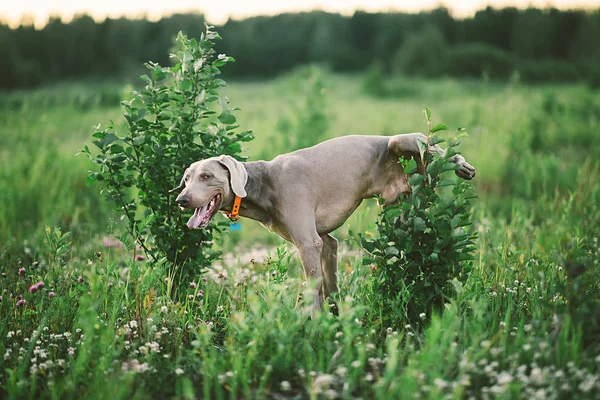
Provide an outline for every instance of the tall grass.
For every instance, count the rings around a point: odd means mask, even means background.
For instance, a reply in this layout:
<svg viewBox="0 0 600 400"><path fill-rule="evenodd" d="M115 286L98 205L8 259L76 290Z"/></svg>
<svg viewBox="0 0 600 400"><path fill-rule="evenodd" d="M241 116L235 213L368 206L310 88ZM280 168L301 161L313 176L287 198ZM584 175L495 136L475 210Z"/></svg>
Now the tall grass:
<svg viewBox="0 0 600 400"><path fill-rule="evenodd" d="M73 156L97 120L117 119L119 108L95 106L81 111L68 104L0 111L2 149L0 162L0 283L0 397L7 398L278 398L600 398L600 309L598 291L600 256L600 167L594 158L598 118L590 91L578 86L532 88L457 81L412 82L418 89L411 98L377 100L360 95L360 79L326 75L330 112L336 115L330 136L352 133L389 134L414 131L423 125L420 110L425 103L435 109L439 119L452 126L466 126L472 132L460 150L479 171L475 182L480 196L473 211L478 237L475 264L464 284L455 284L456 295L447 299L443 313L425 314L417 324L387 327L377 315L377 276L356 251L342 254L339 269L338 318L326 312L311 319L308 291L294 257L282 246L268 259L233 265L215 265L191 282L184 281L165 264L151 266L141 257L134 261L125 247L101 238L110 232L110 208L99 194L85 186L86 162ZM234 83L227 93L242 109L238 116L243 128L253 128L257 138L250 146L249 154L286 152L285 148L273 148L278 112L288 112L279 90L289 84L284 77L268 83ZM279 242L258 227L245 221L243 230L216 244L237 255L255 245L276 246ZM356 232L372 231L377 207L364 205L336 235L353 248L349 227ZM73 231L71 237L44 231L45 224Z"/></svg>

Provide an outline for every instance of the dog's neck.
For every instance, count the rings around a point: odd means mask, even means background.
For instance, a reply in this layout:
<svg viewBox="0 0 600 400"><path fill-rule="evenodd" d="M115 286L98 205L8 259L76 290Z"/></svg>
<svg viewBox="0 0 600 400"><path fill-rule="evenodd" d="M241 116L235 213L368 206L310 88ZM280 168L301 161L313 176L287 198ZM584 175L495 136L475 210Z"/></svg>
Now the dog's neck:
<svg viewBox="0 0 600 400"><path fill-rule="evenodd" d="M248 173L248 180L245 187L247 194L242 200L239 214L244 217L256 220L267 226L270 225L272 217L271 208L272 208L271 195L269 192L268 187L265 183L269 178L267 170L268 166L268 162L262 161L255 161L253 162L244 162L243 164Z"/></svg>

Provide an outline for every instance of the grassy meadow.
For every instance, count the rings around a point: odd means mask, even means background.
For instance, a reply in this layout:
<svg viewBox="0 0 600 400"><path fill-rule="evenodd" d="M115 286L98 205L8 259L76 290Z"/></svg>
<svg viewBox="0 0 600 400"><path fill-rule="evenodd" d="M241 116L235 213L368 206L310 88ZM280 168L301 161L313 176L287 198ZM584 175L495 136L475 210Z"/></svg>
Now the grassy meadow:
<svg viewBox="0 0 600 400"><path fill-rule="evenodd" d="M363 264L356 233L374 234L378 210L376 201L366 201L335 235L340 241L339 290L335 297L340 316L324 313L308 318L310 305L297 300L307 289L294 249L253 221L243 220L243 231L225 233L214 245L226 254L223 262L197 272L196 279L182 283L167 263L150 265L139 253L132 254L110 236L124 229L120 217L100 193L100 185L85 185L89 161L75 154L90 141L94 125L115 121L117 128L124 125L119 99L126 99L133 85L120 82L69 82L30 91L0 93L0 398L334 398L422 398L583 399L600 398L600 162L600 94L582 85L521 85L516 78L509 85L482 80L391 80L386 82L394 96L378 99L364 94L362 75L337 75L320 71L323 87L320 110L327 120L326 132L313 132L309 139L315 142L347 134L395 134L426 130L422 108L432 108L434 123L466 128L470 136L461 139L460 151L477 170L472 230L478 234L476 255L465 283L457 285L442 313L423 314L420 321L387 327L378 313L376 272ZM223 92L239 110L236 115L242 129L253 129L256 138L246 149L251 160L269 159L288 150L309 103L304 72L263 81L231 82Z"/></svg>

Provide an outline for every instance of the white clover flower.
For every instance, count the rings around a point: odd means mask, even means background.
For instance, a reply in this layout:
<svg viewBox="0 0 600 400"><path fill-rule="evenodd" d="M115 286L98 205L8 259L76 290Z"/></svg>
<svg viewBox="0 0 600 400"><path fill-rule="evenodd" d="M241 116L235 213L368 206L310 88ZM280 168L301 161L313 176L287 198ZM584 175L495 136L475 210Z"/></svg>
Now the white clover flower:
<svg viewBox="0 0 600 400"><path fill-rule="evenodd" d="M315 387L315 389L325 389L325 388L330 386L334 381L335 383L335 376L328 374L319 374L315 379L313 383Z"/></svg>
<svg viewBox="0 0 600 400"><path fill-rule="evenodd" d="M336 369L336 374L342 377L347 373L347 368L343 366L341 366Z"/></svg>
<svg viewBox="0 0 600 400"><path fill-rule="evenodd" d="M444 390L447 386L448 388L448 382L440 378L435 378L433 384L434 382L434 384L438 390Z"/></svg>
<svg viewBox="0 0 600 400"><path fill-rule="evenodd" d="M156 342L149 342L151 343L146 343L146 344L149 348L152 353L159 353L160 351L160 345Z"/></svg>
<svg viewBox="0 0 600 400"><path fill-rule="evenodd" d="M511 374L504 371L497 375L497 383L500 385L506 385L512 382L513 378Z"/></svg>
<svg viewBox="0 0 600 400"><path fill-rule="evenodd" d="M343 332L339 331L337 333L336 331L335 337L337 338L341 338L343 336Z"/></svg>
<svg viewBox="0 0 600 400"><path fill-rule="evenodd" d="M280 384L280 386L281 390L285 391L289 391L291 389L291 385L290 382L286 381L282 381Z"/></svg>
<svg viewBox="0 0 600 400"><path fill-rule="evenodd" d="M426 315L426 314L422 312L422 313L419 314L419 316L421 319L425 319Z"/></svg>
<svg viewBox="0 0 600 400"><path fill-rule="evenodd" d="M356 360L352 362L351 365L354 368L359 368L361 366L361 362L360 360Z"/></svg>
<svg viewBox="0 0 600 400"><path fill-rule="evenodd" d="M180 375L184 373L184 370L180 368L179 368L175 369L175 371L176 375Z"/></svg>

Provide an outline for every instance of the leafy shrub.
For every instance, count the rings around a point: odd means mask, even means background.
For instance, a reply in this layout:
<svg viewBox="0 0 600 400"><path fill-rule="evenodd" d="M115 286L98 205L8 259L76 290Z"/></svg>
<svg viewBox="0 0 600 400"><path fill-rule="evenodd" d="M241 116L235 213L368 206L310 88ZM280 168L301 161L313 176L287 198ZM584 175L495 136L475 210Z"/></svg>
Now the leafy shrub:
<svg viewBox="0 0 600 400"><path fill-rule="evenodd" d="M378 236L374 239L365 236L361 237L361 244L367 254L362 263L368 265L375 271L374 278L377 282L374 294L377 298L378 309L374 311L375 318L382 318L379 323L389 327L418 322L433 310L439 310L443 303L444 297L452 292L449 282L454 279L465 280L470 263L465 262L472 259L475 235L466 229L471 223L471 201L475 196L469 183L445 178L445 173L457 168L449 159L456 154L455 148L458 143L452 139L444 156L423 151L426 169L424 174L417 173L417 164L415 160L401 160L407 173L413 174L409 178L412 194L385 208L377 225ZM431 129L430 112L426 109L428 128L428 140L431 145L444 142L434 132L447 128L441 124ZM443 188L451 188L451 192L439 192Z"/></svg>
<svg viewBox="0 0 600 400"><path fill-rule="evenodd" d="M469 77L480 77L486 74L489 78L496 79L506 79L511 75L514 69L514 62L512 57L506 52L488 44L478 43L468 44L455 46L449 53L448 62L448 71L452 76Z"/></svg>
<svg viewBox="0 0 600 400"><path fill-rule="evenodd" d="M384 64L379 60L371 64L364 76L362 83L362 88L365 93L371 96L376 97L384 97L388 94L386 89L384 71Z"/></svg>
<svg viewBox="0 0 600 400"><path fill-rule="evenodd" d="M178 209L174 201L176 196L168 190L177 186L186 167L192 162L221 154L227 154L240 159L241 143L252 139L251 132L235 133L236 119L226 99L218 97L218 90L226 84L219 78L220 68L233 59L222 54L216 56L213 41L220 36L208 26L199 40L191 39L180 33L177 37L178 50L172 56L176 61L174 67L163 67L154 63L146 63L151 75L142 77L146 84L142 91L133 91L133 100L123 102L128 130L123 134L117 133L112 123L105 129L97 128L93 135L100 154L94 156L87 146L83 151L101 170L89 173L88 182L102 181L107 200L114 201L119 209L123 211L128 222L128 231L153 260L165 257L171 262L179 264L187 262L199 269L214 259L216 252L209 250L213 234L212 229L190 230L185 227L186 216Z"/></svg>
<svg viewBox="0 0 600 400"><path fill-rule="evenodd" d="M413 76L442 76L446 69L447 44L439 28L433 25L429 25L417 33L409 35L404 43L400 48L395 56L394 63L395 68L398 72Z"/></svg>
<svg viewBox="0 0 600 400"><path fill-rule="evenodd" d="M299 70L292 77L292 83L293 89L302 100L300 104L294 104L292 118L283 117L278 121L277 128L281 134L282 142L281 147L287 151L291 151L312 146L323 140L329 130L331 118L327 112L327 103L325 83L322 70L315 66Z"/></svg>

